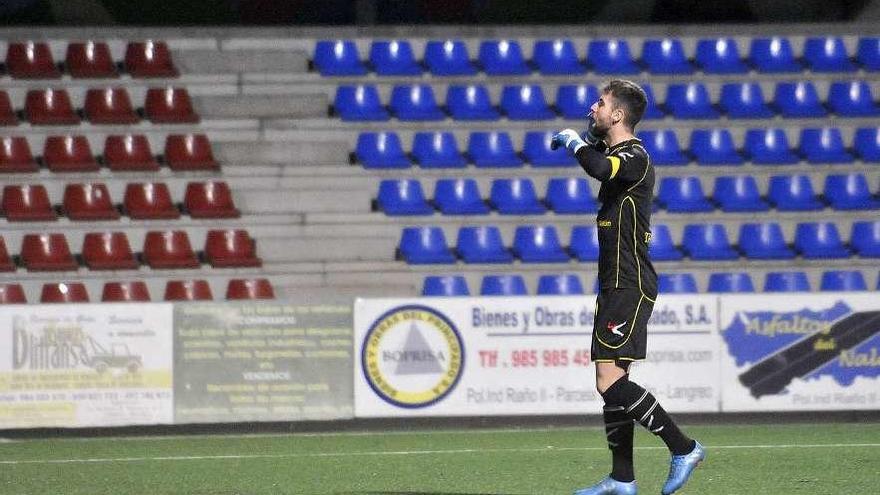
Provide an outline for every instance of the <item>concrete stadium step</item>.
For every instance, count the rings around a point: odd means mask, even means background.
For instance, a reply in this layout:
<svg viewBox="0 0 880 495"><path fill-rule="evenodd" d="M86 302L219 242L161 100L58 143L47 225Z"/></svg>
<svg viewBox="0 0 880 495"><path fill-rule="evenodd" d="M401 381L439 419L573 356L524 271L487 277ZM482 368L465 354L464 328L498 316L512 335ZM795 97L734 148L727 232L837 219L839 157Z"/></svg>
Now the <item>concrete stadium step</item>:
<svg viewBox="0 0 880 495"><path fill-rule="evenodd" d="M301 118L326 116L329 102L323 95L313 94L286 96L262 95L202 96L196 98L194 104L197 108L200 115L206 118L257 118L261 119L278 118Z"/></svg>
<svg viewBox="0 0 880 495"><path fill-rule="evenodd" d="M213 144L213 151L216 159L223 163L268 163L290 165L306 164L310 166L322 164L335 165L348 164L349 145L345 140L341 140L342 134L321 140L313 132L304 134L301 139L286 142L246 141L221 142Z"/></svg>
<svg viewBox="0 0 880 495"><path fill-rule="evenodd" d="M193 74L197 75L210 74L232 74L242 77L269 74L296 74L307 73L308 67L308 56L306 52L301 50L293 51L282 50L269 48L264 50L252 49L242 49L218 51L214 50L181 50L173 54L174 62L183 74Z"/></svg>

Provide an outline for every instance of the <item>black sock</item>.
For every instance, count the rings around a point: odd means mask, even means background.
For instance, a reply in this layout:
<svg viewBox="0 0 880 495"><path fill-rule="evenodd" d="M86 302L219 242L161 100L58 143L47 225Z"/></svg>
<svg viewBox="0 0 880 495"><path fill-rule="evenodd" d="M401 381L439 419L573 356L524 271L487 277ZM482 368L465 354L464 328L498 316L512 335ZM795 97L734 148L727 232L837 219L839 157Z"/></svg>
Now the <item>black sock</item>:
<svg viewBox="0 0 880 495"><path fill-rule="evenodd" d="M624 406L616 405L611 406L607 405L603 409L603 413L608 446L612 453L612 468L611 477L618 481L625 482L630 482L634 480L633 454L633 445L634 423L624 412Z"/></svg>
<svg viewBox="0 0 880 495"><path fill-rule="evenodd" d="M602 394L606 404L622 405L627 416L640 424L663 440L673 455L681 455L689 453L694 447L693 441L680 430L668 414L660 405L656 398L644 389L624 376L613 384Z"/></svg>

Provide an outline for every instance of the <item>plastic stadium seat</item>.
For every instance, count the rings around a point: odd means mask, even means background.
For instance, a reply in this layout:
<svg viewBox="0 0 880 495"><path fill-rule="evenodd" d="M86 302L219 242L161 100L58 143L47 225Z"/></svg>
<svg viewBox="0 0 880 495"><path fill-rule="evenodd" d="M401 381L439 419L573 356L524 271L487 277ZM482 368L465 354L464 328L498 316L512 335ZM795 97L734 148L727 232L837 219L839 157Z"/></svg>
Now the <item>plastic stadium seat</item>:
<svg viewBox="0 0 880 495"><path fill-rule="evenodd" d="M143 262L151 268L156 269L178 269L197 268L201 265L192 248L186 231L180 230L170 230L168 231L148 231L145 237L142 256Z"/></svg>
<svg viewBox="0 0 880 495"><path fill-rule="evenodd" d="M555 40L539 40L535 42L533 52L533 61L542 75L573 75L584 74L586 70L585 66L580 62L573 42L568 39L557 39Z"/></svg>
<svg viewBox="0 0 880 495"><path fill-rule="evenodd" d="M523 57L521 49L517 41L509 40L485 40L480 43L478 58L480 64L485 72L490 76L501 75L523 75L531 72Z"/></svg>
<svg viewBox="0 0 880 495"><path fill-rule="evenodd" d="M117 220L120 216L111 199L107 186L102 183L87 184L83 183L72 183L65 186L63 197L63 209L65 214L70 220L83 221Z"/></svg>
<svg viewBox="0 0 880 495"><path fill-rule="evenodd" d="M739 232L738 244L740 249L748 259L791 259L795 257L795 253L787 245L780 225L774 221L764 223L746 223L741 225Z"/></svg>
<svg viewBox="0 0 880 495"><path fill-rule="evenodd" d="M481 196L476 180L469 178L459 178L457 179L440 179L435 183L434 196L434 203L443 215L483 215L489 213L489 208Z"/></svg>
<svg viewBox="0 0 880 495"><path fill-rule="evenodd" d="M27 304L27 299L24 290L21 284L17 283L0 283L0 304Z"/></svg>
<svg viewBox="0 0 880 495"><path fill-rule="evenodd" d="M734 39L730 38L720 38L716 39L702 39L697 42L696 55L696 62L706 74L742 74L747 73L749 69L740 58L739 50Z"/></svg>
<svg viewBox="0 0 880 495"><path fill-rule="evenodd" d="M55 64L48 43L28 41L26 42L13 42L8 45L6 57L6 69L13 79L57 79L61 77L61 73Z"/></svg>
<svg viewBox="0 0 880 495"><path fill-rule="evenodd" d="M213 268L224 268L257 267L262 266L262 261L256 254L256 242L245 229L227 229L225 230L211 230L207 232L204 250L205 259Z"/></svg>
<svg viewBox="0 0 880 495"><path fill-rule="evenodd" d="M465 263L510 263L514 260L511 252L504 246L500 231L497 226L491 225L465 226L459 229L456 245L456 251Z"/></svg>
<svg viewBox="0 0 880 495"><path fill-rule="evenodd" d="M194 280L169 280L166 284L163 300L168 301L208 301L213 300L213 295L210 286L206 280L200 279Z"/></svg>
<svg viewBox="0 0 880 495"><path fill-rule="evenodd" d="M103 286L101 300L103 302L150 302L151 298L148 287L145 281L138 280L136 281L117 282L113 281L105 282Z"/></svg>
<svg viewBox="0 0 880 495"><path fill-rule="evenodd" d="M719 113L712 105L708 91L704 84L697 82L682 84L670 84L667 89L667 94L665 102L666 107L675 118L680 119L715 119L719 117Z"/></svg>
<svg viewBox="0 0 880 495"><path fill-rule="evenodd" d="M733 83L726 83L722 85L719 105L724 113L731 119L746 119L757 118L764 119L773 117L774 113L766 103L761 86L756 82L737 82Z"/></svg>
<svg viewBox="0 0 880 495"><path fill-rule="evenodd" d="M598 234L597 227L593 225L577 225L572 227L570 239L569 250L574 257L580 261L598 261L599 253Z"/></svg>
<svg viewBox="0 0 880 495"><path fill-rule="evenodd" d="M470 133L468 148L468 154L477 167L519 167L523 165L522 159L515 152L509 135L505 132L485 132L479 131Z"/></svg>
<svg viewBox="0 0 880 495"><path fill-rule="evenodd" d="M259 278L255 279L230 279L227 283L227 287L225 297L228 300L247 300L270 299L275 299L274 289L268 279L264 278Z"/></svg>
<svg viewBox="0 0 880 495"><path fill-rule="evenodd" d="M369 60L378 75L383 76L398 76L421 75L422 69L416 61L410 43L404 40L378 40L372 42L370 50Z"/></svg>
<svg viewBox="0 0 880 495"><path fill-rule="evenodd" d="M854 148L859 157L866 162L880 162L880 127L862 128L857 129L854 138Z"/></svg>
<svg viewBox="0 0 880 495"><path fill-rule="evenodd" d="M563 263L569 261L569 256L560 243L556 228L552 225L535 226L530 224L516 227L512 249L515 256L525 263Z"/></svg>
<svg viewBox="0 0 880 495"><path fill-rule="evenodd" d="M166 137L164 149L164 160L173 171L217 170L219 166L214 157L211 144L205 134L187 134L183 135L173 134Z"/></svg>
<svg viewBox="0 0 880 495"><path fill-rule="evenodd" d="M864 69L868 71L880 71L880 38L876 37L863 37L859 39L857 50L857 59Z"/></svg>
<svg viewBox="0 0 880 495"><path fill-rule="evenodd" d="M493 208L503 215L531 215L542 214L546 212L546 207L539 201L532 180L527 178L514 178L510 179L497 179L493 180L490 192L489 202Z"/></svg>
<svg viewBox="0 0 880 495"><path fill-rule="evenodd" d="M754 176L748 175L740 175L736 176L720 176L715 179L713 198L720 206L723 212L761 212L769 210L769 205L762 199Z"/></svg>
<svg viewBox="0 0 880 495"><path fill-rule="evenodd" d="M163 41L147 40L143 42L128 42L126 49L124 63L126 71L134 78L171 78L176 77L180 74L174 65L168 45Z"/></svg>
<svg viewBox="0 0 880 495"><path fill-rule="evenodd" d="M575 274L568 274L548 274L540 275L537 286L537 295L581 295L585 293L579 277Z"/></svg>
<svg viewBox="0 0 880 495"><path fill-rule="evenodd" d="M472 64L466 46L462 40L443 40L445 41L432 40L426 44L424 56L424 61L431 73L436 76L451 76L472 75L476 74L477 70Z"/></svg>
<svg viewBox="0 0 880 495"><path fill-rule="evenodd" d="M5 136L0 138L0 173L29 173L38 171L38 165L34 159L30 147L26 138L18 136Z"/></svg>
<svg viewBox="0 0 880 495"><path fill-rule="evenodd" d="M144 111L147 119L153 123L159 124L170 123L198 123L201 119L194 109L188 91L184 88L165 87L167 88L149 88L146 93Z"/></svg>
<svg viewBox="0 0 880 495"><path fill-rule="evenodd" d="M703 191L699 178L695 176L685 177L663 177L660 182L657 198L658 203L668 211L674 213L690 213L714 211L715 207L708 200Z"/></svg>
<svg viewBox="0 0 880 495"><path fill-rule="evenodd" d="M385 179L380 182L377 203L380 210L391 216L410 215L431 215L434 210L426 201L420 182L416 179Z"/></svg>
<svg viewBox="0 0 880 495"><path fill-rule="evenodd" d="M641 86L646 95L647 103L643 116L643 120L660 119L664 118L665 114L659 107L655 98L652 86L648 83L642 83Z"/></svg>
<svg viewBox="0 0 880 495"><path fill-rule="evenodd" d="M54 172L90 172L99 170L100 166L93 156L89 143L85 136L51 136L47 137L44 144L43 159L50 170Z"/></svg>
<svg viewBox="0 0 880 495"><path fill-rule="evenodd" d="M663 224L655 224L652 229L649 247L650 258L654 261L674 261L681 260L683 256L676 246L673 240L668 226Z"/></svg>
<svg viewBox="0 0 880 495"><path fill-rule="evenodd" d="M321 40L316 43L313 62L322 76L346 76L363 75L367 72L366 68L360 59L360 55L354 41L348 40Z"/></svg>
<svg viewBox="0 0 880 495"><path fill-rule="evenodd" d="M572 178L551 178L547 184L547 190L545 201L549 208L558 214L579 214L594 213L598 211L598 204L591 191L587 179L582 177Z"/></svg>
<svg viewBox="0 0 880 495"><path fill-rule="evenodd" d="M108 46L106 42L91 41L69 43L66 50L65 69L73 78L114 78L119 77Z"/></svg>
<svg viewBox="0 0 880 495"><path fill-rule="evenodd" d="M770 38L753 38L750 47L749 59L758 71L762 73L792 73L801 72L802 67L796 59L790 42L787 38L777 37Z"/></svg>
<svg viewBox="0 0 880 495"><path fill-rule="evenodd" d="M650 39L645 41L643 45L642 60L652 74L693 74L694 68L688 60L684 52L683 46L680 40L676 39L665 38L663 39Z"/></svg>
<svg viewBox="0 0 880 495"><path fill-rule="evenodd" d="M584 120L590 111L590 107L598 100L600 96L596 86L580 84L582 85L560 85L557 90L555 105L558 111L562 114L563 118L573 120Z"/></svg>
<svg viewBox="0 0 880 495"><path fill-rule="evenodd" d="M227 183L222 181L209 181L207 182L189 182L186 187L183 204L185 211L193 218L240 218L240 211L235 207L230 189Z"/></svg>
<svg viewBox="0 0 880 495"><path fill-rule="evenodd" d="M865 175L861 173L849 173L844 175L838 174L831 174L825 177L824 192L825 198L835 210L859 210L880 209L880 199L876 199L873 195Z"/></svg>
<svg viewBox="0 0 880 495"><path fill-rule="evenodd" d="M786 272L768 272L765 277L764 292L809 292L811 289L806 273L802 271L790 271Z"/></svg>
<svg viewBox="0 0 880 495"><path fill-rule="evenodd" d="M389 113L382 105L377 88L372 85L360 85L354 86L344 85L338 87L335 95L334 106L335 111L343 121L387 121L390 117Z"/></svg>
<svg viewBox="0 0 880 495"><path fill-rule="evenodd" d="M630 51L627 41L623 39L611 39L609 40L599 39L589 41L586 60L588 65L598 74L637 74L641 71L635 63Z"/></svg>
<svg viewBox="0 0 880 495"><path fill-rule="evenodd" d="M472 84L473 85L450 85L447 90L446 99L446 107L454 120L467 120L469 121L482 120L492 121L500 119L500 112L492 106L488 91L484 86Z"/></svg>
<svg viewBox="0 0 880 495"><path fill-rule="evenodd" d="M701 165L740 165L744 162L743 158L737 151L731 134L729 130L724 128L714 128L712 129L696 129L691 133L690 142L690 151L696 158L697 163Z"/></svg>
<svg viewBox="0 0 880 495"><path fill-rule="evenodd" d="M70 271L77 270L78 265L71 252L64 234L58 233L28 234L23 235L20 253L22 263L28 271Z"/></svg>
<svg viewBox="0 0 880 495"><path fill-rule="evenodd" d="M124 195L123 206L128 216L133 219L176 219L180 217L180 213L171 198L167 184L160 182L155 183L127 183Z"/></svg>
<svg viewBox="0 0 880 495"><path fill-rule="evenodd" d="M85 303L89 302L89 298L86 286L81 282L51 282L44 283L41 290L40 303Z"/></svg>
<svg viewBox="0 0 880 495"><path fill-rule="evenodd" d="M769 201L780 211L811 211L822 210L825 206L817 197L815 193L811 182L809 176L805 175L782 175L778 176L771 176L769 180L768 197Z"/></svg>
<svg viewBox="0 0 880 495"><path fill-rule="evenodd" d="M820 291L867 291L867 285L861 271L855 270L830 270L823 273L821 278Z"/></svg>
<svg viewBox="0 0 880 495"><path fill-rule="evenodd" d="M551 149L551 142L554 131L527 131L524 137L523 154L526 160L534 167L552 167L573 166L577 164L576 159L564 148Z"/></svg>
<svg viewBox="0 0 880 495"><path fill-rule="evenodd" d="M34 185L7 185L3 187L2 210L8 221L12 222L21 221L57 221L57 215L50 201L45 186L38 184Z"/></svg>
<svg viewBox="0 0 880 495"><path fill-rule="evenodd" d="M455 262L455 258L448 246L442 228L434 226L423 226L419 227L405 227L402 232L399 248L400 256L409 264L451 264Z"/></svg>
<svg viewBox="0 0 880 495"><path fill-rule="evenodd" d="M447 297L460 296L469 296L470 292L465 277L461 275L431 275L425 277L423 284L422 296L443 296Z"/></svg>
<svg viewBox="0 0 880 495"><path fill-rule="evenodd" d="M852 224L850 240L850 244L854 250L862 257L880 258L880 220L874 220L872 221L857 221Z"/></svg>
<svg viewBox="0 0 880 495"><path fill-rule="evenodd" d="M143 135L126 134L126 135L108 135L104 144L103 161L112 171L155 171L159 170L159 164L153 155L147 138Z"/></svg>
<svg viewBox="0 0 880 495"><path fill-rule="evenodd" d="M440 132L417 132L413 138L412 154L418 164L424 168L464 168L467 164L465 158L459 151L457 142L453 133L448 131Z"/></svg>
<svg viewBox="0 0 880 495"><path fill-rule="evenodd" d="M771 128L769 129L747 129L745 136L745 151L747 155L754 164L763 165L772 165L793 164L799 161L798 156L794 154L790 148L786 134L781 128Z"/></svg>
<svg viewBox="0 0 880 495"><path fill-rule="evenodd" d="M139 263L135 258L125 233L121 232L108 232L98 233L93 232L85 234L81 252L84 264L91 270L128 270L137 269Z"/></svg>
<svg viewBox="0 0 880 495"><path fill-rule="evenodd" d="M0 272L13 272L17 269L15 264L12 258L9 254L5 241L1 235L0 238Z"/></svg>
<svg viewBox="0 0 880 495"><path fill-rule="evenodd" d="M411 162L402 149L398 135L393 132L362 132L358 137L355 152L358 161L362 163L367 169L380 168L392 168L397 169L411 167Z"/></svg>
<svg viewBox="0 0 880 495"><path fill-rule="evenodd" d="M640 131L636 134L651 157L652 163L656 165L686 165L690 160L682 151L679 145L677 137L675 133L672 129Z"/></svg>
<svg viewBox="0 0 880 495"><path fill-rule="evenodd" d="M7 92L0 90L0 126L16 126L19 122Z"/></svg>
<svg viewBox="0 0 880 495"><path fill-rule="evenodd" d="M783 82L777 83L774 96L774 103L779 109L783 117L788 118L815 118L827 116L827 112L820 101L814 85L809 81L801 81L797 82Z"/></svg>
<svg viewBox="0 0 880 495"><path fill-rule="evenodd" d="M433 90L431 85L425 84L418 84L416 85L398 85L393 88L390 101L390 108L395 117L403 121L436 121L445 119L445 115L438 106L435 99Z"/></svg>
<svg viewBox="0 0 880 495"><path fill-rule="evenodd" d="M859 81L838 81L831 84L829 91L828 103L832 111L838 115L850 117L867 117L880 115L880 107L875 103L870 87L866 81L863 80Z"/></svg>
<svg viewBox="0 0 880 495"><path fill-rule="evenodd" d="M710 274L708 284L708 292L713 293L751 293L755 291L751 276L746 272L723 272L719 273L714 273Z"/></svg>
<svg viewBox="0 0 880 495"><path fill-rule="evenodd" d="M841 135L840 128L824 127L822 128L805 128L800 131L800 151L806 158L809 163L827 163L831 164L838 163L852 163L854 159L852 155L845 149Z"/></svg>
<svg viewBox="0 0 880 495"><path fill-rule="evenodd" d="M735 260L739 258L739 254L731 245L723 224L718 223L702 224L688 224L684 228L682 248L689 257L694 260Z"/></svg>
<svg viewBox="0 0 880 495"><path fill-rule="evenodd" d="M24 112L27 120L33 125L76 125L80 123L80 119L74 111L70 98L65 89L47 89L45 90L30 90L26 93Z"/></svg>
<svg viewBox="0 0 880 495"><path fill-rule="evenodd" d="M487 296L523 296L528 294L524 278L518 274L506 274L502 275L485 275L482 280L481 284L480 295Z"/></svg>
<svg viewBox="0 0 880 495"><path fill-rule="evenodd" d="M850 60L841 37L828 37L811 37L806 40L804 48L804 57L809 69L815 72L854 72L857 70L855 65Z"/></svg>
<svg viewBox="0 0 880 495"><path fill-rule="evenodd" d="M554 112L548 107L541 89L540 85L516 85L512 86L505 86L502 91L500 105L503 111L509 119L518 121L527 120L546 120L555 118Z"/></svg>
<svg viewBox="0 0 880 495"><path fill-rule="evenodd" d="M117 88L90 89L86 92L84 108L84 113L87 120L94 124L109 124L128 125L138 123L140 119L133 109L128 93L122 86Z"/></svg>
<svg viewBox="0 0 880 495"><path fill-rule="evenodd" d="M698 293L696 281L692 273L661 273L658 277L658 293L665 294L687 294Z"/></svg>

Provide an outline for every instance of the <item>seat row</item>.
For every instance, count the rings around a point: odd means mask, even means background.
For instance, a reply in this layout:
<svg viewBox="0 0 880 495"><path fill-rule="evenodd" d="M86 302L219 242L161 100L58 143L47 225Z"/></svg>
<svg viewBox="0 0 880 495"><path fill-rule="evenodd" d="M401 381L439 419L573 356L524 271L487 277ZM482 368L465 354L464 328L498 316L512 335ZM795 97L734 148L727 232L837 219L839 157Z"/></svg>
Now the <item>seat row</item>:
<svg viewBox="0 0 880 495"><path fill-rule="evenodd" d="M210 285L205 279L194 279L192 280L168 280L165 285L163 301L201 301L214 299ZM101 302L148 302L152 300L146 281L108 281L103 284ZM85 303L90 302L87 286L81 282L47 282L41 286L40 303ZM275 299L274 289L270 281L264 278L248 279L228 279L226 286L225 300L234 300ZM0 283L0 304L24 304L28 302L24 289L20 283Z"/></svg>
<svg viewBox="0 0 880 495"><path fill-rule="evenodd" d="M5 59L6 72L14 79L57 79L66 74L74 78L117 78L122 71L134 78L170 78L177 77L179 73L173 62L169 48L165 42L152 40L127 42L123 60L115 62L106 42L92 41L72 42L67 45L64 64L56 64L48 44L44 42L27 41L9 43Z"/></svg>
<svg viewBox="0 0 880 495"><path fill-rule="evenodd" d="M263 261L256 255L256 243L245 230L208 230L201 256L192 249L187 232L182 230L150 231L146 233L142 253L136 257L124 232L93 232L85 234L80 256L81 262L72 254L64 233L25 234L22 239L21 248L17 259L9 255L4 242L0 237L0 271L16 271L19 265L32 272L57 271L75 271L82 265L91 270L137 270L142 265L155 269L198 269L203 261L214 268L260 267Z"/></svg>
<svg viewBox="0 0 880 495"><path fill-rule="evenodd" d="M729 241L725 227L721 224L693 224L685 227L680 251L673 242L667 226L655 225L649 248L652 258L658 261L682 260L683 253L695 260L736 260L742 258L753 260L792 259L799 255L807 259L847 258L855 255L868 258L880 257L880 221L858 221L853 223L849 245L843 242L834 222L804 222L797 225L793 246L787 243L780 225L774 222L745 223L740 226L738 244L734 246ZM572 258L578 261L596 261L599 256L598 233L596 227L591 225L577 225L571 228L569 245L564 247L554 225L521 225L516 228L513 242L509 247L504 243L499 227L492 225L464 226L459 229L454 250L448 246L442 228L435 226L412 226L403 229L396 256L410 264L453 264L458 258L465 263L512 263L516 258L524 263L568 263Z"/></svg>
<svg viewBox="0 0 880 495"><path fill-rule="evenodd" d="M436 76L467 76L482 71L489 75L527 75L535 70L545 75L579 75L591 70L598 74L637 74L645 70L655 74L692 74L696 69L708 74L743 74L753 70L763 73L788 73L809 70L815 72L853 72L859 69L870 71L880 71L880 39L873 37L860 37L853 61L841 36L814 36L806 39L801 58L796 56L789 40L784 37L752 38L747 58L742 58L737 42L729 37L698 39L693 59L686 54L681 40L675 38L647 39L642 44L641 56L637 61L626 39L594 39L588 42L585 54L581 54L573 41L568 39L538 40L534 42L531 59L527 60L517 40L481 40L477 58L473 61L463 40L432 40L427 42L421 61L416 59L410 42L405 40L376 40L371 43L367 64L363 60L353 40L321 40L316 43L313 58L314 65L323 76L358 76L374 70L379 76L419 76L426 70Z"/></svg>

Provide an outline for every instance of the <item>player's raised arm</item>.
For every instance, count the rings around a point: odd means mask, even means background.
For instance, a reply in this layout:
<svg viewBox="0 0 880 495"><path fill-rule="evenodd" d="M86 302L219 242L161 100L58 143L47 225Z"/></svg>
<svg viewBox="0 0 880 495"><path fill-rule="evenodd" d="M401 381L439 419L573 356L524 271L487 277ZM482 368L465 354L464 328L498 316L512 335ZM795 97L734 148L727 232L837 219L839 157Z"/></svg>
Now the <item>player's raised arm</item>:
<svg viewBox="0 0 880 495"><path fill-rule="evenodd" d="M554 135L551 142L551 148L555 149L564 145L576 158L581 167L592 177L603 182L614 178L621 162L618 157L608 157L604 154L605 144L594 132L595 126L595 121L591 113L587 118L587 129L583 140L574 129L565 129Z"/></svg>

